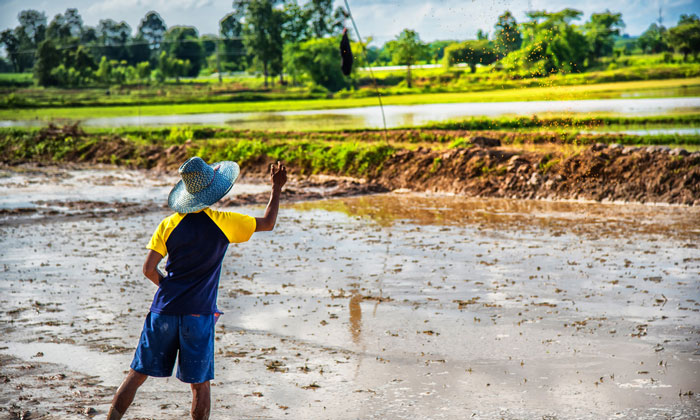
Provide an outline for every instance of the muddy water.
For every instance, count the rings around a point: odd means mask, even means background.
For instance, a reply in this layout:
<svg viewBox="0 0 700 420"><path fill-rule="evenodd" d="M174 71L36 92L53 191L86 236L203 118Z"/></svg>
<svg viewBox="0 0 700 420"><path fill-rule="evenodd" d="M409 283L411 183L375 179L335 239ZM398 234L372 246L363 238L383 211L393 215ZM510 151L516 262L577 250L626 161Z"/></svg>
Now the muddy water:
<svg viewBox="0 0 700 420"><path fill-rule="evenodd" d="M700 108L700 97L676 97L678 98L611 99L505 102L486 102L409 105L390 105L384 107L387 128L415 126L435 122L478 116L529 115L547 113L594 113L606 112L625 115L654 115L675 112L697 112ZM215 113L121 117L90 118L82 121L82 125L101 127L142 126L155 126L184 124L233 125L240 129L299 130L374 128L383 128L382 112L378 106L367 107L277 112L228 113ZM42 125L46 122L34 120L0 120L0 127Z"/></svg>
<svg viewBox="0 0 700 420"><path fill-rule="evenodd" d="M218 326L213 418L519 418L697 418L700 414L700 280L700 210L687 207L475 199L407 193L390 194L285 205L274 233L256 233L250 242L230 247L222 272L218 306L225 312ZM130 214L112 213L84 218L59 218L46 214L27 220L11 214L0 225L0 332L3 336L0 354L13 357L16 365L43 369L41 374L13 374L12 365L0 368L0 373L23 388L0 387L0 405L34 413L61 412L61 418L83 418L77 411L87 407L103 414L128 365L155 288L140 273L146 241L166 211L155 206ZM188 388L173 378L148 380L128 414L133 417L186 418L189 402ZM60 383L85 376L93 379L78 383L79 395ZM120 188L154 199L145 184ZM232 209L257 216L263 213L259 206ZM12 187L0 187L2 201L12 192ZM59 380L51 372L68 375Z"/></svg>

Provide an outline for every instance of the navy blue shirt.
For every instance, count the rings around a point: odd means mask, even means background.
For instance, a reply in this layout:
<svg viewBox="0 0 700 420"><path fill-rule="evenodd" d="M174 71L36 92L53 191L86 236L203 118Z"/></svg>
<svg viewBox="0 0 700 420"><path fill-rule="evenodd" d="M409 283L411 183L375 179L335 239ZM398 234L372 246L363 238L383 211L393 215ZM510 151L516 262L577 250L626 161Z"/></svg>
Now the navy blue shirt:
<svg viewBox="0 0 700 420"><path fill-rule="evenodd" d="M161 282L153 300L150 310L156 313L174 315L199 314L212 314L216 312L216 301L222 262L229 243L238 243L247 241L255 230L256 224L255 218L232 212L221 212L207 208L199 212L183 214L175 213L162 221L154 233L147 247L168 258L165 268L166 276Z"/></svg>

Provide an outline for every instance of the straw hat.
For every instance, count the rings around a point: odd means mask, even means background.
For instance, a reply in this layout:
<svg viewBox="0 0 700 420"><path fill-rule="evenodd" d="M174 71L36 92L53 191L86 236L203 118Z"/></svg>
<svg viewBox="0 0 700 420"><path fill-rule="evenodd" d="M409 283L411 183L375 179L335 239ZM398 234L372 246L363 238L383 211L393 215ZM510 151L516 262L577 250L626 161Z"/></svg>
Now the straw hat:
<svg viewBox="0 0 700 420"><path fill-rule="evenodd" d="M182 179L174 186L169 195L168 200L169 207L179 213L190 213L199 211L215 203L226 195L233 186L240 172L239 164L227 160L209 165L202 159L197 156L189 159L181 165L178 171Z"/></svg>

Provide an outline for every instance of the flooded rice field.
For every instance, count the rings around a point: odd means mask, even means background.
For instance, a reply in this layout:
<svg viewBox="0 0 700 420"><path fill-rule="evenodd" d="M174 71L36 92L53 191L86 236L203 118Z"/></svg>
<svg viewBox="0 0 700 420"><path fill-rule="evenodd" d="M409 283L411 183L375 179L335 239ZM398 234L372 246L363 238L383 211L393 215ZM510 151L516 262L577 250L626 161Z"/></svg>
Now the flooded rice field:
<svg viewBox="0 0 700 420"><path fill-rule="evenodd" d="M553 113L611 113L623 115L655 115L676 112L697 112L700 108L700 97L675 97L671 98L640 98L502 102L481 102L410 105L388 105L384 107L387 128L406 127L421 125L431 122L438 122L475 116L527 115ZM184 124L223 125L232 125L239 129L300 130L378 128L383 127L382 112L378 106L367 107L275 112L215 113L89 118L82 121L83 126L104 127L143 126L166 126ZM0 120L0 127L45 125L46 121L32 120Z"/></svg>
<svg viewBox="0 0 700 420"><path fill-rule="evenodd" d="M699 418L700 410L700 209L691 207L466 198L399 192L378 195L283 204L275 232L256 233L248 243L230 246L222 271L218 305L225 313L217 325L216 358L212 418L426 419L501 418L510 419ZM141 273L146 243L160 220L169 213L163 206L173 178L135 171L97 169L93 170L36 169L4 172L0 189L0 335L0 418L82 418L105 415L110 399L126 372L155 288ZM176 419L188 417L190 388L171 377L146 381L126 417ZM261 217L262 206L229 209ZM260 191L264 185L235 186L233 191ZM130 211L123 211L119 203L140 203Z"/></svg>

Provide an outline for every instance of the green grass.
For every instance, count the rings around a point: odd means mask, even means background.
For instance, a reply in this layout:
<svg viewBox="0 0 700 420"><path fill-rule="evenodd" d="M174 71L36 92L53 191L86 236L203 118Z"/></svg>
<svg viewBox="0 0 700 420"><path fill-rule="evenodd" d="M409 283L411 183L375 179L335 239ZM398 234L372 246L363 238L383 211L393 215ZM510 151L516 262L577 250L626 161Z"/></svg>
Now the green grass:
<svg viewBox="0 0 700 420"><path fill-rule="evenodd" d="M623 56L612 61L608 58L602 62L598 69L581 73L556 74L546 77L520 77L511 72L495 70L492 66L479 68L473 74L467 69L454 67L450 69L439 68L431 69L412 69L413 88L408 89L405 82L406 70L373 71L378 82L387 92L418 93L426 91L484 91L496 89L510 89L549 86L569 86L574 85L682 78L700 77L700 63L665 63L655 56ZM373 84L368 72L360 72L359 84L369 86Z"/></svg>
<svg viewBox="0 0 700 420"><path fill-rule="evenodd" d="M563 100L618 98L633 95L637 98L667 96L685 96L700 94L700 78L658 80L571 86L542 87L523 89L497 90L488 92L438 93L384 96L383 101L385 105L409 105L439 103ZM281 111L345 108L369 106L376 106L378 100L372 96L363 98L331 99L308 99L265 101L246 101L219 103L206 103L130 106L65 107L29 109L25 108L0 110L0 120L22 120L81 119L101 117L190 114Z"/></svg>
<svg viewBox="0 0 700 420"><path fill-rule="evenodd" d="M483 134L490 136L506 136L518 139L537 139L539 143L551 137L555 142L578 137L580 132L593 131L600 133L592 137L609 137L617 135L613 130L622 131L632 129L675 128L697 127L700 123L700 113L639 116L618 116L602 114L592 114L584 116L558 115L539 116L474 117L462 120L435 123L419 127L400 128L388 130L386 139L394 143L399 142L405 144L424 144L439 143L448 144L451 148L469 146L469 136ZM383 129L307 130L288 131L266 130L242 130L238 128L194 125L179 125L170 127L133 127L109 128L87 127L83 129L89 134L101 136L114 135L125 137L148 144L169 145L183 143L187 140L226 139L255 139L259 140L272 139L315 140L345 142L381 142L385 140ZM0 133L10 135L36 134L42 129L38 127L0 128Z"/></svg>
<svg viewBox="0 0 700 420"><path fill-rule="evenodd" d="M7 87L27 87L33 85L33 73L0 73L0 88Z"/></svg>
<svg viewBox="0 0 700 420"><path fill-rule="evenodd" d="M184 78L178 83L170 80L160 85L138 80L115 86L98 85L76 88L46 88L35 86L31 73L13 74L0 74L0 108L21 108L148 105L200 103L218 103L248 101L268 101L329 98L361 98L374 96L374 83L367 71L358 69L350 82L355 88L331 94L315 86L307 76L293 83L288 77L285 85L279 85L277 78L270 78L270 87L264 87L262 75L249 74L224 77L221 84L217 78L204 75L196 78ZM555 74L548 77L533 77L499 69L499 64L478 68L475 74L464 68L412 69L413 88L408 88L405 80L406 70L374 70L376 80L384 96L434 93L477 92L538 87L565 86L633 81L691 78L700 77L700 63L681 63L678 54L669 63L665 54L655 55L639 55L603 58L595 68L583 73Z"/></svg>
<svg viewBox="0 0 700 420"><path fill-rule="evenodd" d="M568 130L595 129L601 128L622 130L636 128L651 128L670 127L675 128L700 126L700 113L691 113L689 114L677 114L638 116L627 116L600 114L596 115L587 114L574 116L565 114L561 115L553 114L539 117L534 116L474 117L465 119L427 124L424 128L429 129L454 130L514 130L531 129Z"/></svg>
<svg viewBox="0 0 700 420"><path fill-rule="evenodd" d="M442 150L458 147L472 147L467 139L473 135L485 135L499 138L506 148L528 150L534 148L556 152L572 147L576 148L596 143L615 143L627 145L671 145L696 151L700 145L700 135L656 135L642 136L622 134L582 134L574 132L476 131L467 135L462 131L440 130L391 130L388 134L389 143L384 142L383 132L378 130L360 131L279 132L238 130L210 127L187 126L158 129L88 129L84 131L70 127L46 129L30 128L0 128L0 162L14 164L29 161L76 162L87 161L103 154L98 162L144 167L151 165L147 159L155 147L160 150L192 140L191 151L210 161L229 160L247 163L265 156L277 160L283 160L308 173L331 173L363 176L380 167L386 159L398 149L414 149L419 146ZM436 159L428 168L430 172L437 172L443 163ZM554 165L544 161L543 171Z"/></svg>
<svg viewBox="0 0 700 420"><path fill-rule="evenodd" d="M395 148L384 143L368 142L343 142L295 139L261 139L254 138L222 139L210 139L198 141L191 150L196 155L210 161L233 160L243 165L264 157L281 160L297 168L303 173L323 173L358 176L365 176L371 171L379 168L395 152ZM0 129L0 161L11 164L28 161L41 162L78 162L95 159L100 163L105 163L137 167L150 167L146 158L153 145L138 138L113 136L95 133L67 135L62 133L47 135L40 130ZM162 148L181 143L181 139L173 136L164 138L159 144Z"/></svg>

